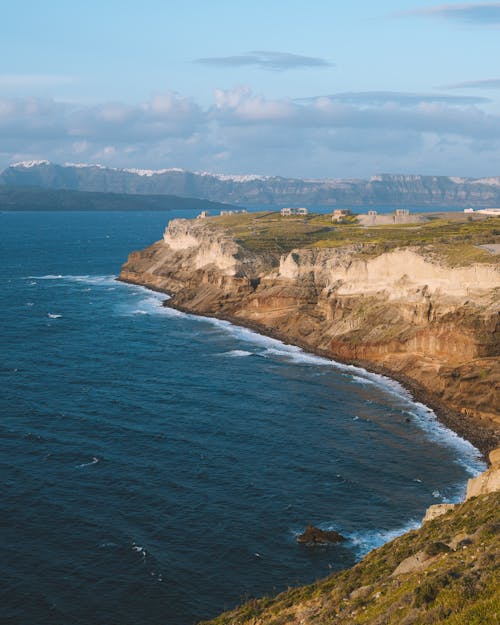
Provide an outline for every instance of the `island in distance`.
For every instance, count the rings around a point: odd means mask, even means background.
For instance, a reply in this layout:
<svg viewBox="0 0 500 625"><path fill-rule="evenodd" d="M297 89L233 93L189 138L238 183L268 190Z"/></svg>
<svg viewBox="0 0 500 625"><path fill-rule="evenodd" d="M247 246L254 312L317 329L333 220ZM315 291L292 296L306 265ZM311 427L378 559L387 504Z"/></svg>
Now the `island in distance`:
<svg viewBox="0 0 500 625"><path fill-rule="evenodd" d="M198 197L219 202L227 202L240 205L287 205L291 203L302 205L380 205L431 206L500 206L500 177L469 178L465 177L388 174L378 174L366 179L299 179L261 175L230 175L205 172L192 172L177 168L153 170L113 168L100 165L82 164L72 164L58 165L45 160L21 162L11 165L0 174L0 184L15 186L136 194L171 194L183 197Z"/></svg>

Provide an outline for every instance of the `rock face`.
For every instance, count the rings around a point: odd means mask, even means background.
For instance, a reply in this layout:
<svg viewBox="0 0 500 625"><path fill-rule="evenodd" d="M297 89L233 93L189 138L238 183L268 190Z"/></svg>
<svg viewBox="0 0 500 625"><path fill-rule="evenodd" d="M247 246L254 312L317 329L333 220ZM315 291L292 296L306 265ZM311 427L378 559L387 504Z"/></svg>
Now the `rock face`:
<svg viewBox="0 0 500 625"><path fill-rule="evenodd" d="M500 491L500 448L492 450L489 454L490 468L476 477L468 480L466 495L466 501L474 497ZM422 522L425 523L433 520L456 508L459 504L442 503L430 506L427 510Z"/></svg>
<svg viewBox="0 0 500 625"><path fill-rule="evenodd" d="M209 220L173 220L169 225L162 240L142 251L132 253L122 269L120 279L166 292L173 296L169 304L182 310L225 318L330 357L389 374L417 391L423 391L426 403L450 409L445 417L450 426L486 451L500 443L499 396L496 388L500 382L499 351L499 330L500 272L498 264L476 264L466 267L448 267L437 261L430 251L406 248L366 258L360 245L323 249L297 249L279 257L249 252Z"/></svg>
<svg viewBox="0 0 500 625"><path fill-rule="evenodd" d="M312 545L344 542L346 539L339 533L335 531L326 531L311 525L307 525L305 532L297 537L297 542L300 544Z"/></svg>
<svg viewBox="0 0 500 625"><path fill-rule="evenodd" d="M176 168L153 171L118 169L95 165L75 164L59 165L45 161L32 161L11 165L0 174L0 184L15 186L136 194L168 194L242 204L270 204L355 205L373 205L456 206L463 207L467 204L489 206L498 206L500 201L500 177L474 179L439 176L377 174L368 179L335 179L315 180L253 175L233 176L181 170Z"/></svg>
<svg viewBox="0 0 500 625"><path fill-rule="evenodd" d="M466 499L494 492L500 491L500 448L498 448L489 453L489 458L491 465L489 469L478 476L469 480L467 486Z"/></svg>
<svg viewBox="0 0 500 625"><path fill-rule="evenodd" d="M445 503L437 504L430 506L427 510L422 522L424 523L435 519L445 514L451 510L455 508L455 504Z"/></svg>

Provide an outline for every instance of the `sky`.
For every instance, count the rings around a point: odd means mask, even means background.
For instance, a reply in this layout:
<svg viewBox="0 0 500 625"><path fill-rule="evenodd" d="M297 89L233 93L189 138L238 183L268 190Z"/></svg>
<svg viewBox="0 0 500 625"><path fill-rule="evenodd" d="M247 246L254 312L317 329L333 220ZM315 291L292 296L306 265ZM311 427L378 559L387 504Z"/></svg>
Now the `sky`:
<svg viewBox="0 0 500 625"><path fill-rule="evenodd" d="M500 176L500 2L437 3L425 0L351 0L347 3L333 0L183 0L87 0L83 2L26 0L2 5L0 33L0 168L22 160L47 159L56 162L96 163L116 167L158 169L173 167L230 174L257 174L309 178L363 178L379 173L393 173L485 177Z"/></svg>

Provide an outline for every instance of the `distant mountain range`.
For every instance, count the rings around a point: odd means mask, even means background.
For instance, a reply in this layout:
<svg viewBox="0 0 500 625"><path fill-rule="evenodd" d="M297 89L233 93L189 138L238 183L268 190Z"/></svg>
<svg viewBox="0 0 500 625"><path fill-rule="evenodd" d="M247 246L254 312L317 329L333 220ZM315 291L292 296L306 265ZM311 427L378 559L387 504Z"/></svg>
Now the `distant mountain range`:
<svg viewBox="0 0 500 625"><path fill-rule="evenodd" d="M108 168L101 165L73 164L58 165L47 161L28 161L10 165L0 176L0 184L16 186L112 193L150 195L174 195L242 205L330 205L334 206L379 205L424 206L500 206L500 176L479 179L458 177L384 174L365 179L295 179L276 176L233 176L203 172L191 172L180 169L145 170Z"/></svg>
<svg viewBox="0 0 500 625"><path fill-rule="evenodd" d="M90 192L60 189L44 189L37 187L25 187L0 185L0 211L39 211L44 210L67 211L87 210L94 211L138 211L142 210L155 211L180 210L184 209L207 210L213 214L217 214L221 210L227 210L237 208L228 204L213 202L207 200L166 195L137 195L118 193Z"/></svg>

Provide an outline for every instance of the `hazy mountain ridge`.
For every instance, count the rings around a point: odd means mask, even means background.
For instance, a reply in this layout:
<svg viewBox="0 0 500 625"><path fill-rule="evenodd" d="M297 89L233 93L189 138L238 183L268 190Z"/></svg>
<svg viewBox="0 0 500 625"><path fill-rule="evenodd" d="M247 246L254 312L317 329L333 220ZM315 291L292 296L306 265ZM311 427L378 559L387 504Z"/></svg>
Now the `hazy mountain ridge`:
<svg viewBox="0 0 500 625"><path fill-rule="evenodd" d="M0 211L41 211L45 210L64 211L139 211L143 210L160 211L188 209L216 211L235 208L231 205L200 199L162 194L156 195L144 195L102 192L93 192L33 187L8 186L0 184Z"/></svg>
<svg viewBox="0 0 500 625"><path fill-rule="evenodd" d="M384 174L375 175L368 179L296 179L273 176L246 175L234 176L204 172L191 172L177 168L157 170L121 169L110 168L99 165L71 164L59 165L44 161L29 161L11 165L0 174L0 184L28 187L36 186L41 188L132 194L177 195L183 197L199 197L214 201L249 204L370 205L392 205L423 206L427 205L463 207L470 204L474 206L494 206L500 204L500 177L467 178L438 176Z"/></svg>

